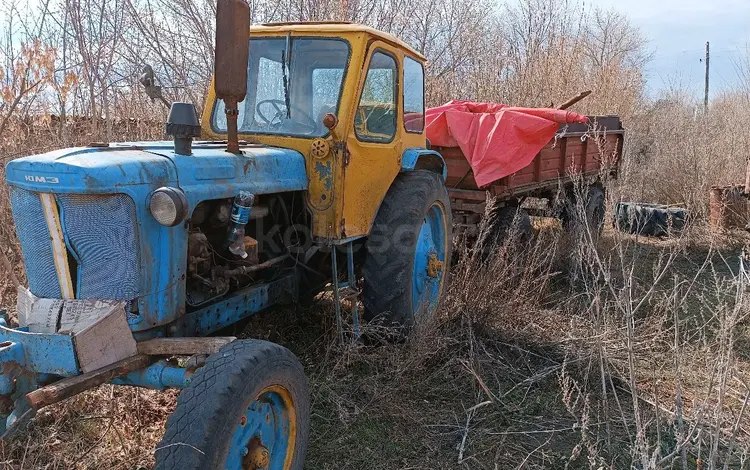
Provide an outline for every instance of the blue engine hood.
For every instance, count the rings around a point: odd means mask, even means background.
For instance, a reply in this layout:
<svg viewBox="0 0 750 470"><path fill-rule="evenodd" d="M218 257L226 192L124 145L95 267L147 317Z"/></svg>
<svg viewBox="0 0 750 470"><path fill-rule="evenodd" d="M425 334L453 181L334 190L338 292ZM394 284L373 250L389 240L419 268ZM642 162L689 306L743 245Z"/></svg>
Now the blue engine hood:
<svg viewBox="0 0 750 470"><path fill-rule="evenodd" d="M195 142L192 156L174 154L172 142L111 143L108 147L69 148L17 159L7 163L6 180L8 184L34 191L47 191L63 193L101 193L128 192L127 187L143 185L155 188L163 186L178 186L184 191L190 202L197 202L208 198L231 197L239 190L248 190L256 194L264 194L308 189L304 156L293 150L261 146L243 146L243 155L235 155L225 151L225 144L217 142Z"/></svg>

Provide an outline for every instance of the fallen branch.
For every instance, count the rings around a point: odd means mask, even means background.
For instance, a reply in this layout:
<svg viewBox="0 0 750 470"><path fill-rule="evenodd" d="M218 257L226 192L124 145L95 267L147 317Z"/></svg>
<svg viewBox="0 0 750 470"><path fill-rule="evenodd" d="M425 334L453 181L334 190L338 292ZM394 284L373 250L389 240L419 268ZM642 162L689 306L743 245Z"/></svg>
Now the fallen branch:
<svg viewBox="0 0 750 470"><path fill-rule="evenodd" d="M465 446L468 435L471 420L473 416L475 411L480 408L493 403L492 401L488 400L476 405L470 408L466 411L467 417L461 442L459 448L458 463L459 465L463 463L464 457Z"/></svg>

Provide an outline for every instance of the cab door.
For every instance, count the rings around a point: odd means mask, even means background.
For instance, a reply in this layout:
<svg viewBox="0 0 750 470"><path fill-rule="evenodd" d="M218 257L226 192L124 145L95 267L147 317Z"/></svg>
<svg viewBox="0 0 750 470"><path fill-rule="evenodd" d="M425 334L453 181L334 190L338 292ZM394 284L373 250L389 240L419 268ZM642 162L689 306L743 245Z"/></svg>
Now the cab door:
<svg viewBox="0 0 750 470"><path fill-rule="evenodd" d="M342 229L342 237L354 237L368 234L379 205L400 169L400 161L404 148L401 136L403 125L401 96L401 65L403 54L381 41L373 41L369 47L353 112L353 128L348 130L344 175L344 199Z"/></svg>

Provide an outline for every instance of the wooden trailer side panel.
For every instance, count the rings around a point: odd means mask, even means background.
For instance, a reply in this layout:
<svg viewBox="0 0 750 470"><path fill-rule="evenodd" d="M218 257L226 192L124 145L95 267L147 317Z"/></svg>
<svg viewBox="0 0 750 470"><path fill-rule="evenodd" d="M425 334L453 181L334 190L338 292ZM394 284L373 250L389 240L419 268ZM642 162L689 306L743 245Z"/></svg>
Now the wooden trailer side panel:
<svg viewBox="0 0 750 470"><path fill-rule="evenodd" d="M446 183L454 199L465 199L470 192L481 192L488 191L498 198L531 196L542 191L556 190L560 177L568 179L576 174L593 175L598 174L604 166L615 172L622 152L623 132L618 118L606 117L607 131L602 133L589 133L586 128L574 128L557 136L540 151L529 165L515 173L503 178L486 188L480 189L477 185L469 163L458 147L436 148L443 156L448 168ZM477 199L480 195L476 195L471 199Z"/></svg>

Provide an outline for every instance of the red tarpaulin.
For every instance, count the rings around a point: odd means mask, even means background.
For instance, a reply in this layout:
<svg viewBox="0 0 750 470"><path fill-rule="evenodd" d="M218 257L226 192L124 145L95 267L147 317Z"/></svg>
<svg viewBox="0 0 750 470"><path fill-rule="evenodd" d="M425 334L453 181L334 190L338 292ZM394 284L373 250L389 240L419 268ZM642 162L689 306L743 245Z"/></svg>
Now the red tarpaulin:
<svg viewBox="0 0 750 470"><path fill-rule="evenodd" d="M588 117L569 111L544 108L520 108L499 104L454 100L440 107L427 109L425 114L426 136L433 146L446 147L459 147L471 165L477 185L482 187L520 170L530 164L536 155L554 136L560 124L571 123L584 123L588 121Z"/></svg>

